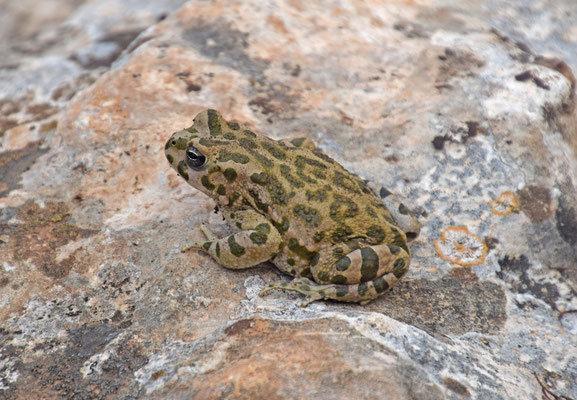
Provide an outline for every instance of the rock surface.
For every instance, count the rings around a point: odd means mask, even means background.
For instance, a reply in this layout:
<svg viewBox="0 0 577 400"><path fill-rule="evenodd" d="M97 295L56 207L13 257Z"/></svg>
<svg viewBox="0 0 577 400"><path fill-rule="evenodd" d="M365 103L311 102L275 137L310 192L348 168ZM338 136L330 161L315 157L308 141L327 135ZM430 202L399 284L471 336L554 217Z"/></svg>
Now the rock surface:
<svg viewBox="0 0 577 400"><path fill-rule="evenodd" d="M233 1L148 2L114 1L18 2L0 0L0 90L0 398L15 399L160 399L349 398L372 399L541 399L544 393L577 400L577 312L577 283L577 130L574 74L577 63L577 6L571 1L503 1L363 2L351 0L308 2L299 0ZM260 298L259 290L282 275L270 265L230 272L199 252L180 254L202 220L222 235L227 231L211 200L187 185L171 171L161 149L172 131L188 127L194 114L210 106L275 138L307 136L350 170L401 195L423 223L420 237L412 243L413 259L409 274L391 292L366 306L321 301L300 309L297 295L281 292Z"/></svg>

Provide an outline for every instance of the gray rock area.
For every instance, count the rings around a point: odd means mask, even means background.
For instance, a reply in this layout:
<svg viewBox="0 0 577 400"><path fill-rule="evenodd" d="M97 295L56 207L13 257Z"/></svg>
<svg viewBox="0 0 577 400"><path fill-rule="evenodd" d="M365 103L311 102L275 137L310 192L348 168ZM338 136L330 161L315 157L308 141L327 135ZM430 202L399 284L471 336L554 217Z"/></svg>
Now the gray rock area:
<svg viewBox="0 0 577 400"><path fill-rule="evenodd" d="M489 0L380 1L226 0L202 1L102 0L0 0L0 399L577 399L577 117L575 91L577 60L577 3L572 0ZM211 107L276 139L306 136L352 172L399 195L422 223L421 235L411 243L413 257L408 275L390 292L365 306L321 301L299 308L300 294L276 291L263 298L257 294L268 283L288 278L268 263L247 270L229 271L198 250L181 254L202 221L222 236L228 231L212 200L188 185L169 168L162 147L172 132L188 127L197 112Z"/></svg>

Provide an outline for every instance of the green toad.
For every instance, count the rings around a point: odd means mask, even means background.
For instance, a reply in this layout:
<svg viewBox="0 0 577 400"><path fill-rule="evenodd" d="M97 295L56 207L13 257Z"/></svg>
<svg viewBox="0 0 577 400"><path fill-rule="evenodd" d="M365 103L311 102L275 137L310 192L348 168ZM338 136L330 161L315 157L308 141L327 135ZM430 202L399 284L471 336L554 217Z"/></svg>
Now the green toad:
<svg viewBox="0 0 577 400"><path fill-rule="evenodd" d="M216 238L205 226L200 227L207 238L182 250L199 249L207 253L223 266L233 269L247 268L269 260L282 271L294 277L293 281L271 283L260 294L276 289L297 291L305 295L303 306L320 298L365 304L390 289L407 271L411 259L406 237L413 238L418 234L419 224L405 206L384 190L386 207L365 182L316 148L310 140L304 138L277 141L253 132L239 123L225 121L216 110L206 110L197 115L191 127L174 133L165 145L166 157L173 168L191 185L214 199L234 233L224 238Z"/></svg>

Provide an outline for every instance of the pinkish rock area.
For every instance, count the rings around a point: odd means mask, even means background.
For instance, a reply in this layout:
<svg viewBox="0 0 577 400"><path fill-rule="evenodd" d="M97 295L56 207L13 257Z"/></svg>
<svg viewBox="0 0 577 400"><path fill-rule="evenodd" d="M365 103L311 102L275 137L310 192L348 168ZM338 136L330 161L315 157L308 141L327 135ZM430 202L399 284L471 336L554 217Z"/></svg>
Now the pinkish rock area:
<svg viewBox="0 0 577 400"><path fill-rule="evenodd" d="M577 4L572 0L408 0L372 1L235 0L195 1L0 0L0 399L577 399L577 242L577 119L574 72L577 68ZM298 294L278 291L261 298L258 293L267 283L288 278L270 264L239 271L226 270L200 251L181 254L202 221L222 235L227 229L208 197L189 186L170 169L162 148L172 132L188 127L197 112L210 107L273 138L308 137L349 170L398 194L421 220L421 234L411 245L413 256L410 272L393 290L366 306L320 301L301 309Z"/></svg>

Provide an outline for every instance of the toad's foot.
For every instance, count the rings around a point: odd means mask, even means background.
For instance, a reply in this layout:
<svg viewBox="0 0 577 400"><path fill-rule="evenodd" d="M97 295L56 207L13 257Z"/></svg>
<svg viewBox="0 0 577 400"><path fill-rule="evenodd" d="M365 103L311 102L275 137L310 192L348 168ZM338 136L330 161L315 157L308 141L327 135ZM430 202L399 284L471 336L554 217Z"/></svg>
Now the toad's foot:
<svg viewBox="0 0 577 400"><path fill-rule="evenodd" d="M263 296L274 290L289 290L298 292L306 296L300 305L304 307L310 303L318 300L330 298L327 294L326 291L331 289L334 285L320 285L306 278L296 278L289 282L274 282L263 289L258 295Z"/></svg>
<svg viewBox="0 0 577 400"><path fill-rule="evenodd" d="M201 249L206 246L207 240L202 240L204 241L195 241L193 242L188 246L182 249L181 248L181 253L184 253L194 249ZM201 224L199 228L209 242L217 240L216 236L210 230L206 225L202 224Z"/></svg>

